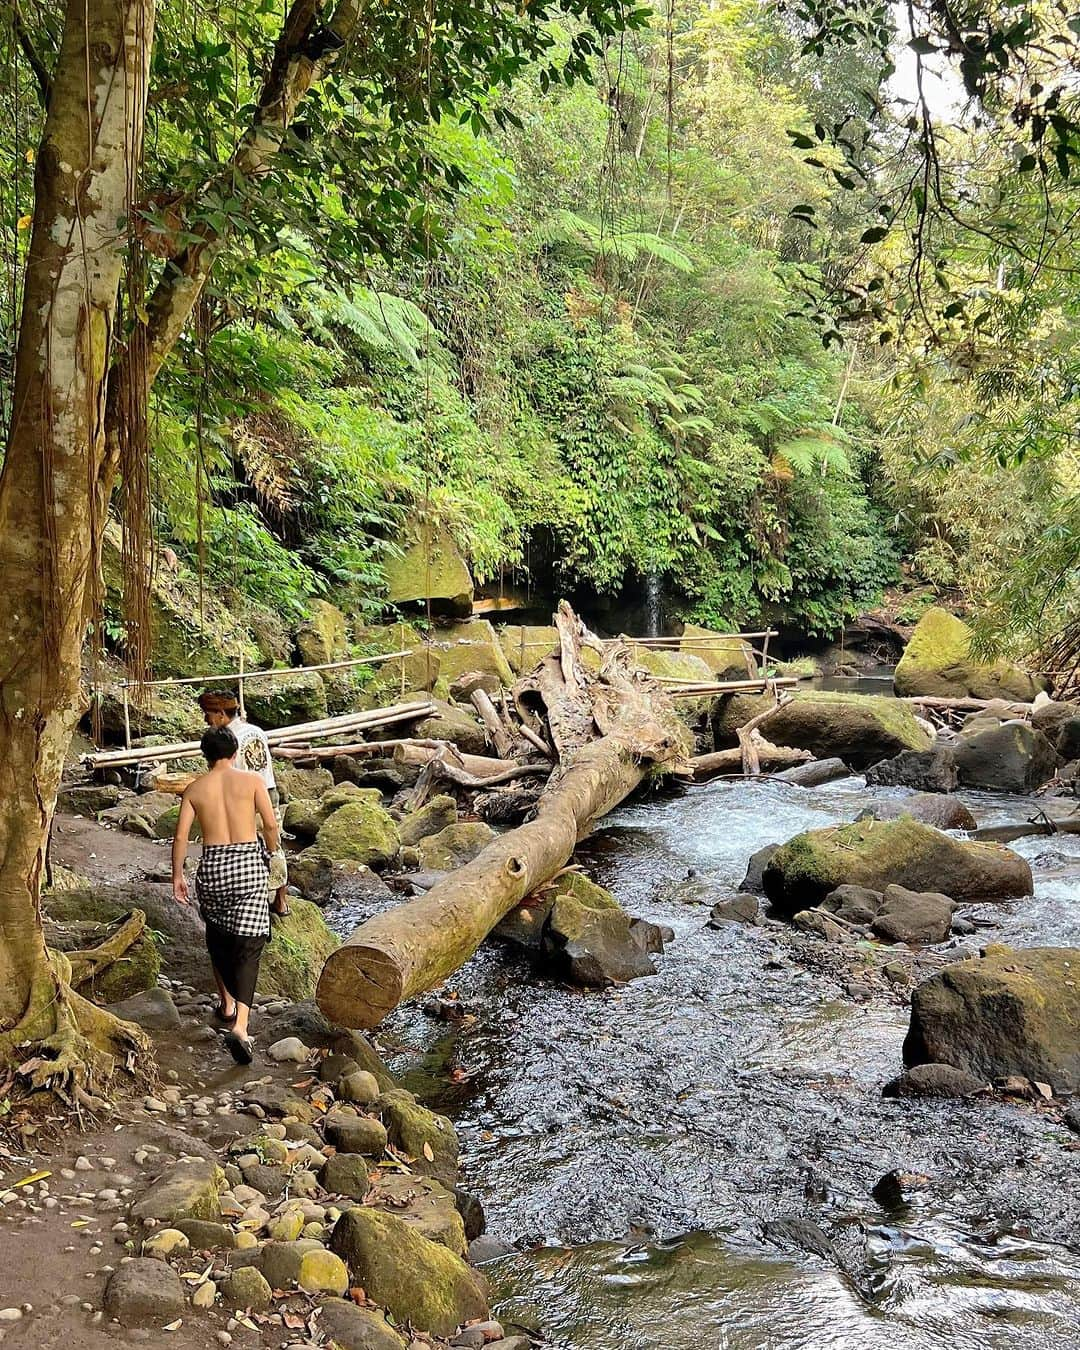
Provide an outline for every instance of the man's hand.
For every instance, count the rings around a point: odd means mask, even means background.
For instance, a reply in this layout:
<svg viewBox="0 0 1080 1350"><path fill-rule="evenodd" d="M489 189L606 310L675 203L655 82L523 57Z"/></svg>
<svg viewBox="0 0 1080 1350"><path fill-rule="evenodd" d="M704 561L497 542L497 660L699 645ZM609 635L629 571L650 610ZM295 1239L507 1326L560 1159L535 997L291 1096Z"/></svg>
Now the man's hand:
<svg viewBox="0 0 1080 1350"><path fill-rule="evenodd" d="M190 904L189 892L186 879L182 874L178 877L174 877L173 882L173 895L177 903L186 906Z"/></svg>

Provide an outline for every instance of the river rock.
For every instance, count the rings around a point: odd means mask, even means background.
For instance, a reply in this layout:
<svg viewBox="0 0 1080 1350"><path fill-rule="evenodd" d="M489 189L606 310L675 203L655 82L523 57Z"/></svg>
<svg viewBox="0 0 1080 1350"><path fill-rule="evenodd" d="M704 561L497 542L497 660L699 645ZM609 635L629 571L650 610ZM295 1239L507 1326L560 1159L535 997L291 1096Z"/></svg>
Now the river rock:
<svg viewBox="0 0 1080 1350"><path fill-rule="evenodd" d="M93 818L110 808L115 808L121 799L121 790L118 786L110 784L91 784L63 787L58 794L55 808L59 811Z"/></svg>
<svg viewBox="0 0 1080 1350"><path fill-rule="evenodd" d="M376 869L386 866L397 855L399 844L397 825L384 809L371 800L354 800L334 810L319 828L314 846L319 855L336 861L349 860L361 863Z"/></svg>
<svg viewBox="0 0 1080 1350"><path fill-rule="evenodd" d="M741 892L757 895L764 895L764 876L765 870L772 858L781 847L779 843L772 843L764 846L751 855L748 863L747 870L740 887Z"/></svg>
<svg viewBox="0 0 1080 1350"><path fill-rule="evenodd" d="M509 911L492 931L492 936L514 943L529 950L536 951L540 949L543 930L554 903L554 894L550 891L543 891L527 898L526 902Z"/></svg>
<svg viewBox="0 0 1080 1350"><path fill-rule="evenodd" d="M482 755L487 753L486 733L481 723L463 709L438 698L434 698L435 712L415 724L410 734L417 738L449 741L464 753ZM403 734L398 727L390 727L381 734L375 733L375 739L389 739Z"/></svg>
<svg viewBox="0 0 1080 1350"><path fill-rule="evenodd" d="M873 922L881 908L883 897L882 892L856 885L845 884L838 887L827 895L822 903L821 908L836 915L840 919L858 926L868 926Z"/></svg>
<svg viewBox="0 0 1080 1350"><path fill-rule="evenodd" d="M387 1322L382 1312L359 1307L343 1299L324 1301L319 1310L318 1328L328 1337L330 1342L342 1350L405 1350L405 1342Z"/></svg>
<svg viewBox="0 0 1080 1350"><path fill-rule="evenodd" d="M110 1006L109 1011L123 1020L132 1022L148 1031L167 1031L180 1029L181 1023L180 1016L172 997L167 990L155 987L143 991Z"/></svg>
<svg viewBox="0 0 1080 1350"><path fill-rule="evenodd" d="M1072 716L1060 728L1054 743L1060 760L1070 763L1080 758L1080 716Z"/></svg>
<svg viewBox="0 0 1080 1350"><path fill-rule="evenodd" d="M906 704L885 697L813 691L797 694L774 713L761 731L774 744L809 750L818 758L838 758L857 769L907 750L929 750L932 741ZM717 748L737 742L736 730L760 709L758 696L735 695L719 700L713 718L713 729Z"/></svg>
<svg viewBox="0 0 1080 1350"><path fill-rule="evenodd" d="M414 1160L411 1165L415 1172L434 1177L451 1187L457 1179L459 1145L451 1120L424 1107L410 1093L399 1087L382 1092L377 1104L391 1144Z"/></svg>
<svg viewBox="0 0 1080 1350"><path fill-rule="evenodd" d="M771 775L773 778L799 786L808 787L819 786L838 779L850 776L851 771L842 759L832 757L795 765Z"/></svg>
<svg viewBox="0 0 1080 1350"><path fill-rule="evenodd" d="M905 787L927 793L950 793L959 783L953 748L943 744L937 744L928 751L904 751L892 758L884 760L867 768L865 774L867 785Z"/></svg>
<svg viewBox="0 0 1080 1350"><path fill-rule="evenodd" d="M336 1223L332 1237L332 1249L346 1261L353 1282L363 1288L370 1299L388 1311L395 1321L440 1336L451 1336L462 1323L488 1317L487 1298L481 1279L454 1253L427 1238L397 1217L364 1206L347 1211Z"/></svg>
<svg viewBox="0 0 1080 1350"><path fill-rule="evenodd" d="M374 1165L369 1157L365 1157L358 1151L338 1153L326 1160L319 1177L322 1187L331 1194L362 1200L371 1188L369 1174Z"/></svg>
<svg viewBox="0 0 1080 1350"><path fill-rule="evenodd" d="M971 655L971 631L965 623L941 608L931 607L920 619L895 669L894 684L897 695L992 699L999 697L1030 702L1043 687L1043 682L1009 661L980 662Z"/></svg>
<svg viewBox="0 0 1080 1350"><path fill-rule="evenodd" d="M891 820L905 815L941 830L975 831L977 822L969 809L954 797L944 793L917 793L898 801L876 801L868 810L874 819Z"/></svg>
<svg viewBox="0 0 1080 1350"><path fill-rule="evenodd" d="M131 1207L130 1217L141 1224L153 1219L158 1224L173 1224L182 1219L220 1220L220 1192L224 1182L224 1174L215 1162L199 1158L181 1158L166 1169Z"/></svg>
<svg viewBox="0 0 1080 1350"><path fill-rule="evenodd" d="M287 1241L268 1241L257 1255L257 1263L263 1276L271 1289L287 1290L296 1285L304 1257L310 1252L323 1249L321 1243L311 1238Z"/></svg>
<svg viewBox="0 0 1080 1350"><path fill-rule="evenodd" d="M955 748L955 758L960 783L966 786L1004 792L1029 792L1052 778L1059 763L1057 752L1044 734L1021 722L1009 721L990 725L980 724L964 729Z"/></svg>
<svg viewBox="0 0 1080 1350"><path fill-rule="evenodd" d="M344 1073L339 1077L337 1090L340 1100L365 1105L375 1102L381 1092L379 1081L373 1073L356 1067L348 1073Z"/></svg>
<svg viewBox="0 0 1080 1350"><path fill-rule="evenodd" d="M111 1275L105 1290L104 1307L107 1314L125 1326L136 1327L151 1324L161 1325L174 1319L183 1312L185 1305L184 1291L176 1271L162 1261L148 1258L133 1258L122 1263Z"/></svg>
<svg viewBox="0 0 1080 1350"><path fill-rule="evenodd" d="M388 601L395 606L429 606L433 614L466 617L472 610L473 584L465 560L449 532L442 526L417 518L408 525L405 535L407 542L403 552L387 558L384 566Z"/></svg>
<svg viewBox="0 0 1080 1350"><path fill-rule="evenodd" d="M330 953L336 949L340 941L328 926L319 907L295 896L291 902L291 913L274 921L270 939L263 951L256 988L259 995L273 995L298 1003L311 997L319 974Z"/></svg>
<svg viewBox="0 0 1080 1350"><path fill-rule="evenodd" d="M297 1281L299 1288L310 1294L327 1294L345 1296L349 1287L349 1276L347 1267L339 1256L323 1248L308 1252L301 1260Z"/></svg>
<svg viewBox="0 0 1080 1350"><path fill-rule="evenodd" d="M928 892L916 892L897 885L890 885L885 888L880 908L871 925L874 934L886 941L905 943L909 945L928 945L945 941L950 932L954 907L952 900L943 894Z"/></svg>
<svg viewBox="0 0 1080 1350"><path fill-rule="evenodd" d="M269 1307L272 1301L272 1287L260 1271L253 1265L231 1269L225 1274L220 1287L224 1302L233 1308L251 1311L261 1311Z"/></svg>
<svg viewBox="0 0 1080 1350"><path fill-rule="evenodd" d="M948 1064L934 1063L925 1063L908 1068L896 1078L887 1083L882 1090L882 1095L888 1097L956 1097L973 1095L990 1090L988 1083L963 1070Z"/></svg>
<svg viewBox="0 0 1080 1350"><path fill-rule="evenodd" d="M474 859L495 836L494 831L487 825L481 822L465 822L448 826L436 833L421 838L417 844L422 869L432 871L451 871Z"/></svg>
<svg viewBox="0 0 1080 1350"><path fill-rule="evenodd" d="M541 951L560 977L586 987L601 987L656 973L652 961L630 935L630 920L612 895L579 873L567 873L556 882L552 908L543 932Z"/></svg>
<svg viewBox="0 0 1080 1350"><path fill-rule="evenodd" d="M757 926L761 923L759 898L750 894L738 894L733 899L715 904L711 910L708 926L716 928L731 922Z"/></svg>
<svg viewBox="0 0 1080 1350"><path fill-rule="evenodd" d="M1080 950L1068 948L1033 948L1017 950L995 944L981 956L952 964L914 989L910 1027L904 1045L904 1063L910 1066L931 1062L951 1064L981 1078L996 1079L1015 1074L1050 1084L1057 1094L1080 1091Z"/></svg>
<svg viewBox="0 0 1080 1350"><path fill-rule="evenodd" d="M468 1234L456 1194L435 1179L413 1175L396 1175L387 1173L368 1186L376 1202L430 1240L436 1242L463 1258L466 1254Z"/></svg>
<svg viewBox="0 0 1080 1350"><path fill-rule="evenodd" d="M800 910L792 916L792 923L802 931L818 936L831 943L838 944L850 943L853 939L848 930L828 917L829 916L819 909Z"/></svg>
<svg viewBox="0 0 1080 1350"><path fill-rule="evenodd" d="M303 768L285 761L276 760L274 764L275 779L282 801L287 802L297 798L310 799L317 799L334 787L334 779L331 770L321 765L315 767Z"/></svg>
<svg viewBox="0 0 1080 1350"><path fill-rule="evenodd" d="M455 824L457 819L457 807L455 799L449 795L443 794L432 798L417 810L404 817L399 826L401 846L415 846L424 838L434 835Z"/></svg>
<svg viewBox="0 0 1080 1350"><path fill-rule="evenodd" d="M293 887L308 901L323 906L330 900L333 891L334 865L330 859L323 856L314 847L288 857L288 884Z"/></svg>
<svg viewBox="0 0 1080 1350"><path fill-rule="evenodd" d="M278 1063L306 1063L310 1053L309 1048L297 1037L288 1037L277 1041L269 1046L266 1053L271 1060Z"/></svg>
<svg viewBox="0 0 1080 1350"><path fill-rule="evenodd" d="M191 1248L195 1251L232 1250L236 1245L236 1235L225 1224L205 1220L186 1219L177 1221L176 1226L188 1239Z"/></svg>
<svg viewBox="0 0 1080 1350"><path fill-rule="evenodd" d="M891 883L919 892L934 890L946 893L957 901L990 901L1032 894L1032 878L1029 863L1008 849L991 843L960 840L904 816L900 820L881 822L868 820L811 831L795 837L779 849L768 862L763 879L767 897L782 915L819 905L838 885L853 884L882 891Z"/></svg>

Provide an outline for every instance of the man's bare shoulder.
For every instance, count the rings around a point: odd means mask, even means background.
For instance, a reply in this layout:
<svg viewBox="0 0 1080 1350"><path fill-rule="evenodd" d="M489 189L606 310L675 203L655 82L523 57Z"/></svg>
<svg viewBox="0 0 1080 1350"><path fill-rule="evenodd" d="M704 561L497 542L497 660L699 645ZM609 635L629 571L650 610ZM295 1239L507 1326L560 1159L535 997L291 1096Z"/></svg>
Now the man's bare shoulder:
<svg viewBox="0 0 1080 1350"><path fill-rule="evenodd" d="M244 770L236 769L231 776L230 789L238 795L254 794L263 783L262 775Z"/></svg>
<svg viewBox="0 0 1080 1350"><path fill-rule="evenodd" d="M204 794L209 774L202 774L189 784L182 794L182 800L188 802L194 806Z"/></svg>

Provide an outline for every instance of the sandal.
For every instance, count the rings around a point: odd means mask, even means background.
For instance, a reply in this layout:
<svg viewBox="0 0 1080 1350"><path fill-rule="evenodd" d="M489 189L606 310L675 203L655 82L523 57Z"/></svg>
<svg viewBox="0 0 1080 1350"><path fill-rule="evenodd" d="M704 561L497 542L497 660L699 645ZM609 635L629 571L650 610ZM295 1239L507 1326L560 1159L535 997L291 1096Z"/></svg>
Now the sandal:
<svg viewBox="0 0 1080 1350"><path fill-rule="evenodd" d="M250 1037L241 1037L231 1032L225 1036L225 1043L237 1065L247 1066L253 1062L254 1054L254 1043Z"/></svg>
<svg viewBox="0 0 1080 1350"><path fill-rule="evenodd" d="M272 918L285 918L290 916L292 912L290 907L286 901L284 908L277 908L271 907L270 912Z"/></svg>
<svg viewBox="0 0 1080 1350"><path fill-rule="evenodd" d="M224 1010L220 1002L212 1013L213 1020L226 1026L230 1026L235 1023L237 1014L235 1009L233 1015L227 1015Z"/></svg>

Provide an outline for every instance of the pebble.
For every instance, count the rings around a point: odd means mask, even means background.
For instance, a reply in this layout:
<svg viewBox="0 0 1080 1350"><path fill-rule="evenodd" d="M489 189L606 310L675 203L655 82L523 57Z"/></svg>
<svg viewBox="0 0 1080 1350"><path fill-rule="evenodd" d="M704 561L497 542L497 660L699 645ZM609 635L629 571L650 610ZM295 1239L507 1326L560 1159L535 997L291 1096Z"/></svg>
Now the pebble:
<svg viewBox="0 0 1080 1350"><path fill-rule="evenodd" d="M213 1306L217 1296L217 1286L212 1280L208 1280L197 1287L192 1296L192 1302L193 1306L206 1309Z"/></svg>
<svg viewBox="0 0 1080 1350"><path fill-rule="evenodd" d="M151 1096L144 1097L143 1106L148 1112L163 1113L167 1112L168 1108L167 1104L159 1098Z"/></svg>
<svg viewBox="0 0 1080 1350"><path fill-rule="evenodd" d="M12 1322L20 1320L24 1315L21 1307L8 1307L10 1308L0 1309L0 1321L7 1322Z"/></svg>
<svg viewBox="0 0 1080 1350"><path fill-rule="evenodd" d="M269 1046L266 1052L271 1060L278 1063L305 1063L310 1052L308 1047L297 1037L287 1037L275 1042Z"/></svg>
<svg viewBox="0 0 1080 1350"><path fill-rule="evenodd" d="M218 1343L224 1346L230 1346L233 1338L227 1330L222 1330L216 1333L216 1339Z"/></svg>
<svg viewBox="0 0 1080 1350"><path fill-rule="evenodd" d="M93 1170L93 1164L84 1156L80 1156L76 1158L74 1166L76 1171L89 1171Z"/></svg>
<svg viewBox="0 0 1080 1350"><path fill-rule="evenodd" d="M116 1158L108 1157L102 1156L98 1162L101 1167L110 1169L116 1166Z"/></svg>
<svg viewBox="0 0 1080 1350"><path fill-rule="evenodd" d="M75 1178L76 1174L74 1170L70 1168L60 1168L60 1176L67 1180L71 1180Z"/></svg>

